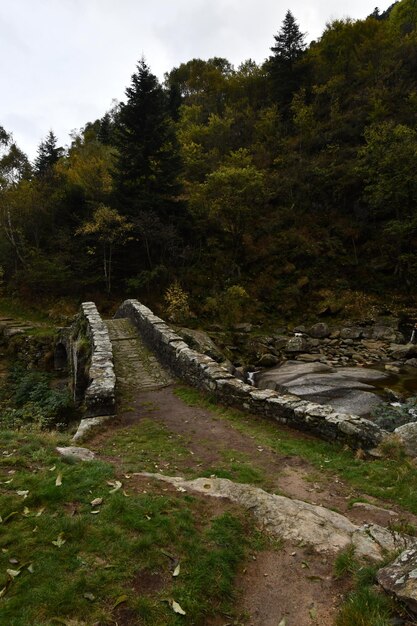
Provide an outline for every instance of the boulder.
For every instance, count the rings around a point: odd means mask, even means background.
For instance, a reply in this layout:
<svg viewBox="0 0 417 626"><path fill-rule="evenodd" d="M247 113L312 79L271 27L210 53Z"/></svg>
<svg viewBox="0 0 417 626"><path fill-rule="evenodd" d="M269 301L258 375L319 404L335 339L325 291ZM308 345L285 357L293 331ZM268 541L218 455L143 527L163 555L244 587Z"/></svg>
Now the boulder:
<svg viewBox="0 0 417 626"><path fill-rule="evenodd" d="M223 361L225 357L206 332L205 331L186 328L180 328L177 332L189 345L193 349L208 356L219 363Z"/></svg>
<svg viewBox="0 0 417 626"><path fill-rule="evenodd" d="M340 337L343 339L350 339L355 340L360 338L362 334L362 329L358 327L346 327L341 329L340 333Z"/></svg>
<svg viewBox="0 0 417 626"><path fill-rule="evenodd" d="M258 362L258 366L265 367L271 367L277 365L279 362L279 358L275 355L270 353L266 353L261 356L261 357Z"/></svg>
<svg viewBox="0 0 417 626"><path fill-rule="evenodd" d="M307 332L307 334L311 337L316 339L320 339L329 337L331 333L330 332L328 325L325 323L321 322L312 326Z"/></svg>
<svg viewBox="0 0 417 626"><path fill-rule="evenodd" d="M404 360L412 358L417 356L417 345L411 344L398 344L394 343L389 346L390 353L394 359Z"/></svg>
<svg viewBox="0 0 417 626"><path fill-rule="evenodd" d="M417 367L417 358L412 358L405 361L405 365L412 367Z"/></svg>
<svg viewBox="0 0 417 626"><path fill-rule="evenodd" d="M303 337L295 336L288 340L285 347L285 351L288 352L292 353L299 352L304 352L306 348L306 342L304 338Z"/></svg>
<svg viewBox="0 0 417 626"><path fill-rule="evenodd" d="M403 444L407 454L413 457L417 457L417 422L410 422L408 423L396 428L394 432L400 439Z"/></svg>
<svg viewBox="0 0 417 626"><path fill-rule="evenodd" d="M398 558L391 564L379 570L376 578L385 591L393 595L407 605L413 612L417 614L417 548L413 548L403 551Z"/></svg>
<svg viewBox="0 0 417 626"><path fill-rule="evenodd" d="M91 461L95 459L95 453L90 450L86 448L73 446L66 447L57 447L56 449L59 454L65 458L87 462Z"/></svg>

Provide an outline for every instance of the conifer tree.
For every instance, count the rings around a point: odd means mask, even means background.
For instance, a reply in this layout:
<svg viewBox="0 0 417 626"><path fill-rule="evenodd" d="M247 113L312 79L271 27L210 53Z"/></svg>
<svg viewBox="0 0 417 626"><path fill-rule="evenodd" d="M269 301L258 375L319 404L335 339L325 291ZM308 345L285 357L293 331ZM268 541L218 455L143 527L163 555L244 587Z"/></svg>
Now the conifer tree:
<svg viewBox="0 0 417 626"><path fill-rule="evenodd" d="M50 174L55 163L60 159L63 154L63 149L57 146L57 138L51 129L43 142L39 144L37 156L35 160L35 172L36 176L41 177Z"/></svg>
<svg viewBox="0 0 417 626"><path fill-rule="evenodd" d="M305 34L301 32L299 27L292 13L288 10L284 19L281 29L278 34L274 36L275 44L270 50L274 53L269 59L267 65L272 85L272 92L274 97L286 108L290 103L294 93L300 85L302 75L302 71L298 64L303 55L306 46L305 41Z"/></svg>
<svg viewBox="0 0 417 626"><path fill-rule="evenodd" d="M137 71L132 77L131 85L126 89L127 102L121 105L116 128L116 145L118 152L114 174L117 199L121 212L133 218L143 211L152 211L165 218L173 212L173 199L178 192L177 179L180 164L176 140L172 121L168 113L168 105L165 93L143 59L138 63Z"/></svg>

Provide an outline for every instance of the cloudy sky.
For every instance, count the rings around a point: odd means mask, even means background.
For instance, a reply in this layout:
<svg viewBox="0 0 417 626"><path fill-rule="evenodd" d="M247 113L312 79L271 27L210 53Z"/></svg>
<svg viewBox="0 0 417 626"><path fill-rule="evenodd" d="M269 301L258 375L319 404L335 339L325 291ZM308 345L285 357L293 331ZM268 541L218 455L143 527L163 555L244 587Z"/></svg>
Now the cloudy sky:
<svg viewBox="0 0 417 626"><path fill-rule="evenodd" d="M69 144L69 132L101 116L111 107L113 99L123 100L125 90L139 58L144 55L152 71L161 79L166 71L193 58L225 57L236 66L249 57L260 63L268 56L273 37L279 30L287 9L291 9L308 41L319 37L328 21L339 17L365 18L377 5L385 11L391 0L378 4L377 0L292 0L218 0L0 0L0 78L1 82L0 125L13 134L17 144L33 158L40 140L53 128L62 146Z"/></svg>

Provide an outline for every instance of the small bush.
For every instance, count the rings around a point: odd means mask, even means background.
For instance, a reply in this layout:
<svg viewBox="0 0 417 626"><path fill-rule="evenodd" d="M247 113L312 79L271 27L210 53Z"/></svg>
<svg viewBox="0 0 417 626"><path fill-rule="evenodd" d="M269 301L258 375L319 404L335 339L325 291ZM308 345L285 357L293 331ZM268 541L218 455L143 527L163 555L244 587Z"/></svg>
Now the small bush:
<svg viewBox="0 0 417 626"><path fill-rule="evenodd" d="M167 304L166 312L168 319L174 322L180 323L184 321L190 316L189 299L188 293L182 288L178 281L175 281L167 290L165 294L165 300Z"/></svg>
<svg viewBox="0 0 417 626"><path fill-rule="evenodd" d="M34 425L44 428L52 428L58 424L62 425L67 424L74 412L74 406L69 391L65 389L51 389L50 384L50 377L44 373L25 370L19 365L12 368L7 380L0 391L1 400L0 409L0 423L3 428L11 428L16 429L29 425Z"/></svg>

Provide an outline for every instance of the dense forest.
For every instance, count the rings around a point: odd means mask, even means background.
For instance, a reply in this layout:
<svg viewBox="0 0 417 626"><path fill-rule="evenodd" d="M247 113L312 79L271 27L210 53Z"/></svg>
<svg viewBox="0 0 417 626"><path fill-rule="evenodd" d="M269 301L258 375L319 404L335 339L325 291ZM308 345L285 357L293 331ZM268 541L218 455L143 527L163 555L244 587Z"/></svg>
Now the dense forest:
<svg viewBox="0 0 417 626"><path fill-rule="evenodd" d="M225 58L193 59L168 72L162 85L142 58L126 91L125 101L72 135L71 146L61 149L52 130L40 144L35 162L31 163L6 129L0 128L0 265L4 291L29 299L133 296L158 302L168 291L171 305L184 302L198 315L211 315L243 304L247 314L291 314L307 301L317 307L327 301L337 302L346 293L412 295L417 269L417 0L400 0L382 14L376 9L366 20L338 20L328 23L321 37L307 46L302 27L289 10L265 51L268 58L260 65L248 59L236 69Z"/></svg>

